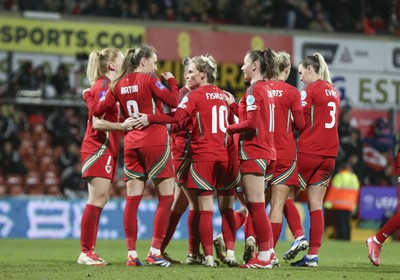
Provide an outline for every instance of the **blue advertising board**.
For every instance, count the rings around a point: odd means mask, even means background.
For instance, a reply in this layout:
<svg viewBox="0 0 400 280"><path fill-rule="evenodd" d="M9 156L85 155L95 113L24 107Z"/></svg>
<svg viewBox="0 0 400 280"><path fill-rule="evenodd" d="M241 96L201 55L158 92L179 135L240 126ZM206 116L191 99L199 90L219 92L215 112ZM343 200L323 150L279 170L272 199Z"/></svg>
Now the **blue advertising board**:
<svg viewBox="0 0 400 280"><path fill-rule="evenodd" d="M359 205L359 216L360 220L383 220L388 217L386 217L387 213L394 213L397 211L398 201L398 188L394 186L364 186L360 188Z"/></svg>
<svg viewBox="0 0 400 280"><path fill-rule="evenodd" d="M85 200L77 199L33 198L0 198L0 238L18 238L41 239L64 239L69 238L78 239L80 236L80 226L81 218L86 202ZM125 239L123 227L123 214L125 203L125 199L111 199L103 210L100 219L98 237L100 239ZM151 239L153 228L153 217L157 207L157 200L142 200L139 206L138 221L138 239ZM176 239L187 239L188 235L187 228L187 210L182 217L173 238ZM302 218L303 225L307 235L309 226L309 216L306 204L296 204ZM221 220L218 208L215 202L213 222L214 236L219 233L221 226ZM281 240L292 239L292 237L286 223L283 223L282 228ZM237 231L237 240L244 240L243 227ZM240 204L236 201L235 209L239 208Z"/></svg>

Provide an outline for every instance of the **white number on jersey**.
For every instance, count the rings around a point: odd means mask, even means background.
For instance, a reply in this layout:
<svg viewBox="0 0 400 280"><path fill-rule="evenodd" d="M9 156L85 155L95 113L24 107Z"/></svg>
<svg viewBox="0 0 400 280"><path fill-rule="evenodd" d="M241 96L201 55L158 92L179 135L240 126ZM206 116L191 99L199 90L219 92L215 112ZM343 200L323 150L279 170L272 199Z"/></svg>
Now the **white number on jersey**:
<svg viewBox="0 0 400 280"><path fill-rule="evenodd" d="M214 105L212 108L212 133L217 133L218 131L218 129L224 133L226 132L226 128L228 121L227 122L228 116L228 110L226 106L220 106L217 110L217 105Z"/></svg>
<svg viewBox="0 0 400 280"><path fill-rule="evenodd" d="M328 103L327 106L333 108L330 110L331 122L329 123L325 123L325 128L326 128L330 129L334 127L336 122L336 116L335 118L336 112L336 103L331 101L331 102Z"/></svg>

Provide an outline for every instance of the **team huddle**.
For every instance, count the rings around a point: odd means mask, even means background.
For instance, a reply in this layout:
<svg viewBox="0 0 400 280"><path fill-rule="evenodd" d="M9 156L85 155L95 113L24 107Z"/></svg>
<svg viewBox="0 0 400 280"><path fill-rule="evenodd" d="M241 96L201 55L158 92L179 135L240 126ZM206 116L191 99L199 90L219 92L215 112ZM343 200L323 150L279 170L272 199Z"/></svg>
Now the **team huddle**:
<svg viewBox="0 0 400 280"><path fill-rule="evenodd" d="M90 53L87 75L93 86L82 94L89 111L88 125L81 149L82 176L88 180L89 198L82 217L81 230L81 253L77 263L88 265L107 265L106 261L94 252L100 214L107 201L115 174L120 132L124 131L124 170L127 192L123 221L128 255L126 266L144 266L136 250L138 226L138 208L147 180L153 180L158 193L158 206L154 216L151 246L145 260L148 264L165 267L180 263L167 254L166 250L181 217L188 207L188 249L187 264L214 267L220 262L232 267L249 268L271 268L280 264L274 250L280 235L284 215L295 240L282 259L289 261L294 260L299 252L308 250L304 256L290 264L297 267L316 267L324 230L323 201L334 167L339 145L337 125L340 103L338 91L332 86L331 76L324 58L318 53L304 58L297 67L304 89L300 92L286 82L291 70L290 56L285 52L276 52L271 49L249 51L244 56L242 69L248 88L237 104L232 94L216 86L217 63L210 54L183 59L185 84L180 90L176 80L170 72L156 76L157 56L154 47L144 45L135 49L128 49L124 55L117 49L110 48ZM309 241L305 236L294 199L300 188L306 192L310 216ZM235 254L236 231L244 224L245 246L242 265ZM212 219L215 200L217 201L222 220L221 233L214 238ZM235 212L233 206L236 198L243 206ZM269 202L271 208L268 216L265 209ZM213 258L214 246L219 262Z"/></svg>

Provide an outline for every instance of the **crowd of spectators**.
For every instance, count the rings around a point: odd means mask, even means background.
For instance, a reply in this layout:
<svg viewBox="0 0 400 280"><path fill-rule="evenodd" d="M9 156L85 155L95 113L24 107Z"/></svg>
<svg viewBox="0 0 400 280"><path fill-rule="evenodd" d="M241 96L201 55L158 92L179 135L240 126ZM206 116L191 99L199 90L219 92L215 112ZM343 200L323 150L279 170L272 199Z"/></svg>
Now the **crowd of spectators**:
<svg viewBox="0 0 400 280"><path fill-rule="evenodd" d="M86 129L87 109L83 107L50 107L3 104L0 108L0 196L52 195L57 197L78 198L87 196L87 183L81 177L80 146ZM126 197L126 188L123 179L123 151L121 147L118 165L118 171L114 188L111 195L117 197ZM149 181L143 197L155 197L156 193L154 185Z"/></svg>
<svg viewBox="0 0 400 280"><path fill-rule="evenodd" d="M20 66L11 76L6 93L4 94L10 93L14 96L18 96L21 91L28 92L33 96L48 99L60 98L59 99L71 97L74 93L70 84L70 72L65 64L60 64L54 73L49 72L49 69L45 68L44 65L40 65L34 66L31 61L23 61Z"/></svg>
<svg viewBox="0 0 400 280"><path fill-rule="evenodd" d="M394 153L396 142L395 134L391 131L389 123L386 118L378 118L371 125L369 130L363 136L359 129L352 123L351 111L351 107L345 107L341 109L338 130L340 145L336 164L336 168L350 164L354 172L360 180L361 185L371 185L396 186L397 180L394 167L396 155Z"/></svg>
<svg viewBox="0 0 400 280"><path fill-rule="evenodd" d="M400 36L400 0L304 0L217 0L213 1L203 0L80 0L73 1L60 0L3 0L3 8L7 10L19 11L30 10L56 12L64 14L113 17L141 20L151 20L191 22L210 24L232 24L265 27L295 29L303 29L328 32L346 32L371 34L387 34Z"/></svg>

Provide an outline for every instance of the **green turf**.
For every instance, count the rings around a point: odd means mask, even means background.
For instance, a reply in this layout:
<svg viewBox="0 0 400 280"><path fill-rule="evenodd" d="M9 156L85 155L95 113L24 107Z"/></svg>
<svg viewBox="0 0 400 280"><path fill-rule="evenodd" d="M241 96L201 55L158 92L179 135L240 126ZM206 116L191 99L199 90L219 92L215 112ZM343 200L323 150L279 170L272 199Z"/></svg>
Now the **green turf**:
<svg viewBox="0 0 400 280"><path fill-rule="evenodd" d="M214 268L208 268L199 266L177 265L167 268L153 267L149 266L134 268L125 266L126 252L124 240L115 240L111 241L99 240L97 246L97 252L111 264L105 267L88 267L75 264L79 253L79 240L35 240L13 239L0 239L0 279L124 279L215 279L219 280L226 279L232 280L241 279L306 279L311 280L316 279L320 280L331 279L375 279L379 280L394 279L400 279L400 243L388 241L383 248L380 267L373 267L367 257L367 249L363 242L345 242L325 241L319 255L320 261L318 268L293 268L281 259L281 267L270 270L261 270L230 268L224 265ZM173 257L182 260L186 258L187 241L172 241L167 251ZM143 261L151 243L147 240L137 242L139 256ZM276 251L280 257L291 243L279 241ZM239 241L236 245L236 257L242 257L243 243Z"/></svg>

